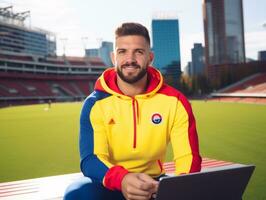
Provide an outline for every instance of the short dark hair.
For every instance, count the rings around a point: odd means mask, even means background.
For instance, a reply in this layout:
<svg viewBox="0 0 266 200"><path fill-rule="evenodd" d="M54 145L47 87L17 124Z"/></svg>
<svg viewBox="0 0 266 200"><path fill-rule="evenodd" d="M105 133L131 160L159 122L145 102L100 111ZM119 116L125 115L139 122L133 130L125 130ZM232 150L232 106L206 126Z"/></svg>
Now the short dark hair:
<svg viewBox="0 0 266 200"><path fill-rule="evenodd" d="M149 45L150 45L150 38L149 33L146 27L138 23L123 23L121 26L116 29L115 34L116 40L118 37L132 35L136 35L143 36L145 38Z"/></svg>

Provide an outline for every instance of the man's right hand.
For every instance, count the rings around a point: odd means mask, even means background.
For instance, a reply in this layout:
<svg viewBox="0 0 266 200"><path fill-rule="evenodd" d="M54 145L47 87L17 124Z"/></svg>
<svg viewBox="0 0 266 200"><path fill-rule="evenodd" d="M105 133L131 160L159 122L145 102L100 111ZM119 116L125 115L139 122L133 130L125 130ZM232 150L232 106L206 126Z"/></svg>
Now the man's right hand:
<svg viewBox="0 0 266 200"><path fill-rule="evenodd" d="M121 188L124 196L127 200L148 200L151 198L152 194L156 193L158 188L158 181L155 181L153 178L146 174L142 173L127 173L129 174L125 175L123 179L121 184L122 184Z"/></svg>

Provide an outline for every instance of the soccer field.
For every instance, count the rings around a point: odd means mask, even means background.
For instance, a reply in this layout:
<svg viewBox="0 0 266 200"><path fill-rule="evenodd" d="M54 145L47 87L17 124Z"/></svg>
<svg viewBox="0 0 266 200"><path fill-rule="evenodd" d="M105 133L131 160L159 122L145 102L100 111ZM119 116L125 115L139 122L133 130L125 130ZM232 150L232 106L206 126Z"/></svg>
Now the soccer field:
<svg viewBox="0 0 266 200"><path fill-rule="evenodd" d="M205 157L215 158L223 160L246 164L255 164L256 168L244 197L244 199L249 200L253 199L260 200L266 199L266 195L265 191L266 185L266 120L266 105L258 105L231 103L208 102L199 101L197 102L192 102L193 107L198 124L198 129L200 140L200 144L202 155Z"/></svg>
<svg viewBox="0 0 266 200"><path fill-rule="evenodd" d="M47 109L47 105L20 106L0 109L0 155L1 159L0 164L0 182L40 177L75 172L79 172L78 135L79 115L81 107L81 103L63 103L59 104L53 104L51 109ZM214 102L192 101L192 106L196 117L202 156L206 157L247 164L254 164L257 166L245 195L245 200L254 199L258 200L266 199L265 189L266 183L266 105L260 105ZM171 160L171 153L169 150L167 160Z"/></svg>

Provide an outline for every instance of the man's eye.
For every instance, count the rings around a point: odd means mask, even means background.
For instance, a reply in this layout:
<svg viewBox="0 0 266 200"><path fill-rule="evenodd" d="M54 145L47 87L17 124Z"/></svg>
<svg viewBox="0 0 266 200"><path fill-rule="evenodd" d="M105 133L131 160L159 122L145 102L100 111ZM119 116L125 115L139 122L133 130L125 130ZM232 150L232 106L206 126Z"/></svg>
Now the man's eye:
<svg viewBox="0 0 266 200"><path fill-rule="evenodd" d="M144 52L142 50L138 50L137 53L142 55Z"/></svg>
<svg viewBox="0 0 266 200"><path fill-rule="evenodd" d="M118 51L117 54L122 54L126 52L122 50L120 51Z"/></svg>

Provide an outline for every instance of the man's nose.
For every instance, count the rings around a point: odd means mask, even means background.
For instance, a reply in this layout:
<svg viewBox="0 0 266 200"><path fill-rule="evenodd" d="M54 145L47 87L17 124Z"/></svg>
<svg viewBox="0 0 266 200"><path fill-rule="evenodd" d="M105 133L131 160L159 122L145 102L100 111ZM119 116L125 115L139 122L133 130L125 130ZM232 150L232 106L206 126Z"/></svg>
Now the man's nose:
<svg viewBox="0 0 266 200"><path fill-rule="evenodd" d="M129 63L137 61L136 60L135 54L133 53L128 53L126 56L126 62Z"/></svg>

